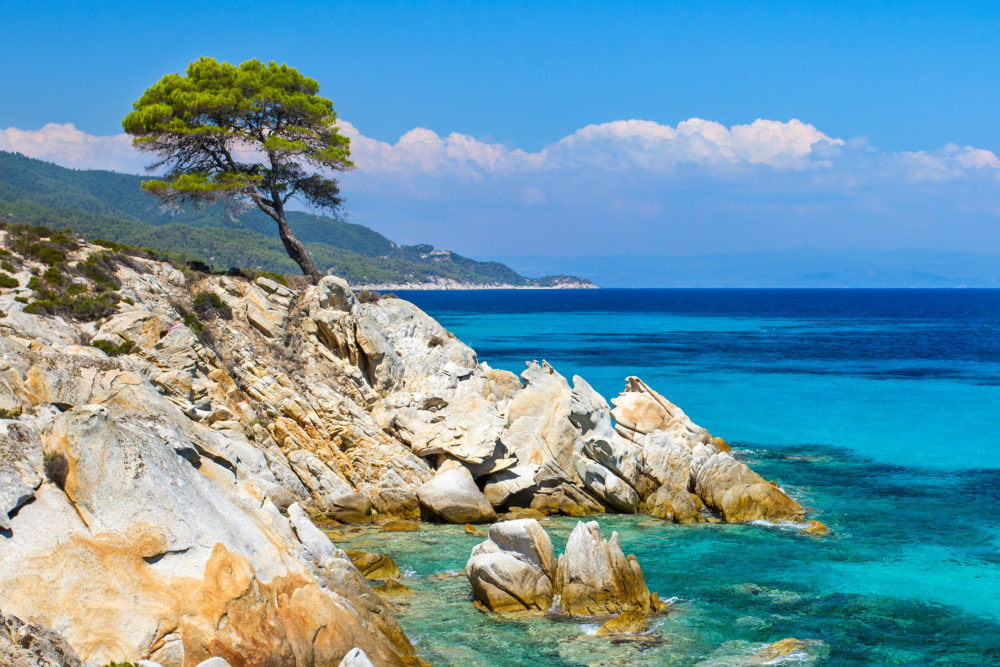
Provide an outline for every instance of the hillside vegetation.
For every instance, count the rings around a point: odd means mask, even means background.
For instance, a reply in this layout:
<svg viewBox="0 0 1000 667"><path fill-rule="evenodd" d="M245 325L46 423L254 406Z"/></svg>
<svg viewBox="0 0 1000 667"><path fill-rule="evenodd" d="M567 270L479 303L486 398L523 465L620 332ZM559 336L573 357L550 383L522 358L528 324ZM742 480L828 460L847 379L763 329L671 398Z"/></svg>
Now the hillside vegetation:
<svg viewBox="0 0 1000 667"><path fill-rule="evenodd" d="M294 274L299 269L282 248L274 222L259 210L249 211L236 222L228 219L221 205L175 211L162 211L155 200L140 189L142 177L105 171L68 169L17 154L0 151L0 217L6 221L71 229L89 239L99 238L129 245L154 248L184 258L200 260L219 270L235 267ZM579 280L568 276L552 276L536 279L526 278L499 262L480 262L446 251L437 251L430 245L400 246L367 227L301 212L289 212L289 222L300 240L304 241L317 265L357 284L386 283L432 283L446 280L479 285L549 286Z"/></svg>

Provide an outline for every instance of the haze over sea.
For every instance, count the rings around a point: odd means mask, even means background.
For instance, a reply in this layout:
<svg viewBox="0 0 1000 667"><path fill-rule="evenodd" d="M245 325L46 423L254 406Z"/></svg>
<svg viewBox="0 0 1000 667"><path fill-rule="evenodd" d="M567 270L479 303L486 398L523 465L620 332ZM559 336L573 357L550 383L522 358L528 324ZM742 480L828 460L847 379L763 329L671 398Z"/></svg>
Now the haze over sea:
<svg viewBox="0 0 1000 667"><path fill-rule="evenodd" d="M765 525L674 526L648 517L601 517L602 531L619 530L624 550L639 557L650 587L664 598L679 597L671 614L657 622L653 641L616 643L586 635L587 624L541 619L491 619L470 610L465 580L438 579L434 573L462 569L473 543L458 527L446 526L403 537L387 536L379 547L413 572L414 601L400 603L403 627L435 664L591 664L622 660L629 664L736 664L763 644L790 636L816 641L809 651L828 664L997 664L1000 660L1000 407L1000 290L617 290L413 292L402 294L438 319L492 366L520 372L526 359L546 359L565 376L581 375L609 400L622 389L626 375L637 375L686 411L694 421L728 440L743 460L787 490L833 531L828 538L807 537L788 527ZM574 521L560 518L547 524L559 552Z"/></svg>

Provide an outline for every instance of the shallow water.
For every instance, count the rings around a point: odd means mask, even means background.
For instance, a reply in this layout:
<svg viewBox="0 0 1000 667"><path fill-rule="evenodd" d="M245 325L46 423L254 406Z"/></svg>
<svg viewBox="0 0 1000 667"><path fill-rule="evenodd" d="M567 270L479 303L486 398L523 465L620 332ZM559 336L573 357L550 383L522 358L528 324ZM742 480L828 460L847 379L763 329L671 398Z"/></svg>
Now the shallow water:
<svg viewBox="0 0 1000 667"><path fill-rule="evenodd" d="M619 530L624 550L637 555L651 589L677 602L646 639L622 642L589 635L596 623L539 617L501 618L474 610L464 577L438 578L440 571L461 570L476 539L455 526L430 526L416 534L357 533L343 543L386 552L415 574L406 581L416 592L399 603L401 622L424 656L436 665L741 664L764 644L789 636L812 641L805 660L826 664L1000 664L1000 345L1000 291L868 290L602 290L562 292L431 292L405 294L477 350L482 361L518 372L526 359L545 358L566 376L578 373L609 399L619 392L625 376L634 373L681 406L697 422L730 441L740 457L769 479L776 479L834 532L826 538L805 537L789 527L763 525L677 527L648 517L608 516L600 518L603 533ZM547 523L558 552L575 522L557 518Z"/></svg>

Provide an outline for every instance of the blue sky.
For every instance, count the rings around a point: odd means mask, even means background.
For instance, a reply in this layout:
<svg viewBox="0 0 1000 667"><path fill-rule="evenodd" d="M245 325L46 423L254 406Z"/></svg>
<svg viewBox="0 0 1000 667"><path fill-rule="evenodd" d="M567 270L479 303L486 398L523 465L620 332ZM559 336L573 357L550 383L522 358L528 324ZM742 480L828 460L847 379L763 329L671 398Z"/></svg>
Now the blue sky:
<svg viewBox="0 0 1000 667"><path fill-rule="evenodd" d="M284 61L317 79L355 135L359 168L343 180L351 218L404 242L426 241L471 254L604 254L641 248L669 254L800 247L941 248L1000 254L1000 69L1000 3L762 2L650 3L171 3L169 12L137 3L8 3L0 33L6 56L0 64L0 146L74 166L136 170L138 163L113 139L132 100L160 76L203 54L235 62L251 57ZM37 134L48 123L62 128Z"/></svg>

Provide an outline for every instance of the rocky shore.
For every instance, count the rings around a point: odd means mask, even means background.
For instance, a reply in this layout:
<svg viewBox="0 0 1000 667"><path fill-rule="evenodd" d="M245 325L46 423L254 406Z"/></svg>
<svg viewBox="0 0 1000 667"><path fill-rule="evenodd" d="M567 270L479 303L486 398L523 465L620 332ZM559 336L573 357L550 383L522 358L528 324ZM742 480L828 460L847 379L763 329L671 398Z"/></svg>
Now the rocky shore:
<svg viewBox="0 0 1000 667"><path fill-rule="evenodd" d="M469 561L469 575L483 608L544 607L558 594L562 605L584 613L653 612L657 604L613 537L604 542L593 524L581 523L558 561L529 521L495 522L500 518L557 513L580 516L611 512L644 512L674 523L801 520L806 512L796 501L733 457L726 443L690 421L681 409L635 377L610 405L580 377L566 378L545 362L529 362L520 376L480 363L474 352L415 306L399 298L360 301L345 281L328 275L319 285L294 289L270 278L208 275L88 244L74 244L61 267L81 266L95 256L112 269L118 303L98 320L24 312L36 290L28 284L55 267L0 232L9 284L0 295L0 614L36 629L59 652L67 648L88 663L148 659L164 665L195 665L214 656L234 664L422 664L386 603L347 555L316 526L418 519L462 523L491 523L489 539ZM591 564L608 561L616 594L595 593L586 575ZM527 566L533 584L515 594L505 582ZM87 272L67 280L86 288Z"/></svg>

